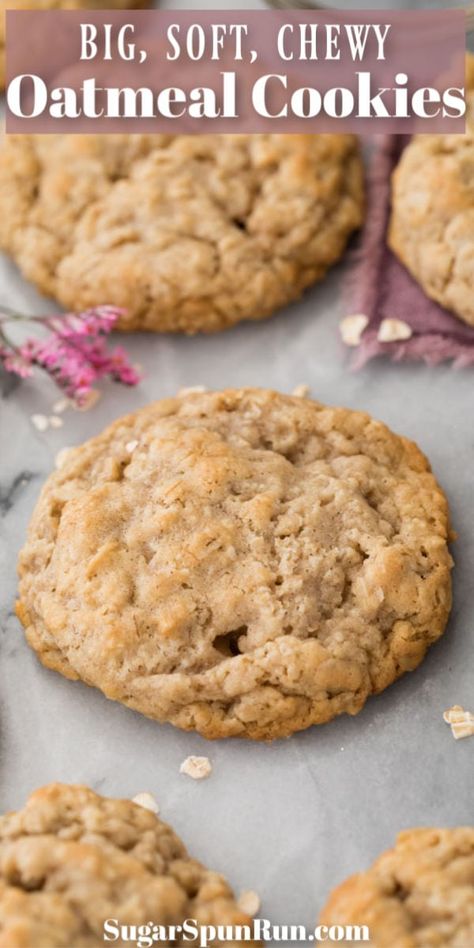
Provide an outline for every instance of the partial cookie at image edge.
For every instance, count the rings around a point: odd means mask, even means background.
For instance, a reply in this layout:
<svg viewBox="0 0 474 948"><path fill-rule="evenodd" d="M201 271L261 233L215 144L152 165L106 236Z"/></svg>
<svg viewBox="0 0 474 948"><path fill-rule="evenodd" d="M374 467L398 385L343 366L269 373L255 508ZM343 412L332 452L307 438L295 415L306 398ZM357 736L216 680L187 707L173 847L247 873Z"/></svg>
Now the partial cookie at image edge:
<svg viewBox="0 0 474 948"><path fill-rule="evenodd" d="M449 829L425 828L405 830L398 835L394 848L382 854L369 869L350 877L334 889L320 915L319 922L327 926L367 926L370 932L370 945L374 948L458 948L474 944L474 827L447 828ZM339 942L344 945L354 944L348 940Z"/></svg>
<svg viewBox="0 0 474 948"><path fill-rule="evenodd" d="M348 135L124 135L7 136L0 153L0 245L15 261L25 278L68 310L78 312L107 301L123 310L117 329L210 334L241 322L264 319L298 298L342 256L349 237L362 223L364 208L363 168L356 137Z"/></svg>
<svg viewBox="0 0 474 948"><path fill-rule="evenodd" d="M251 926L251 918L239 906L226 880L189 856L183 844L170 827L148 809L129 800L102 797L86 787L55 783L44 787L32 793L23 809L0 816L0 944L6 948L22 948L26 945L46 945L50 948L94 948L104 944L104 924L106 919L119 921L121 925L145 925L151 920L168 926L179 925L189 918L203 925Z"/></svg>
<svg viewBox="0 0 474 948"><path fill-rule="evenodd" d="M468 54L466 60L466 85L467 107L466 133L462 135L415 135L407 145L392 178L392 210L389 224L388 241L390 248L421 286L427 295L469 325L474 325L474 55Z"/></svg>

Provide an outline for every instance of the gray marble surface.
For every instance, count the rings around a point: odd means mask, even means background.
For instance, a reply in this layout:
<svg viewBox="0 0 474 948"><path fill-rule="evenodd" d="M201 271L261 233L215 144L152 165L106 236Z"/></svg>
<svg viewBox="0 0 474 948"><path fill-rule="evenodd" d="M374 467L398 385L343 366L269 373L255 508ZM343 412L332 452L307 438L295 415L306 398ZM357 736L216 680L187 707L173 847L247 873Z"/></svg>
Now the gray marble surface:
<svg viewBox="0 0 474 948"><path fill-rule="evenodd" d="M145 368L146 378L136 391L107 386L99 404L88 413L67 412L62 430L36 431L31 422L32 412L49 413L57 395L48 382L26 383L4 394L0 408L0 591L1 630L0 647L0 808L20 806L30 789L52 780L81 781L106 794L128 796L147 789L157 796L163 817L172 823L195 855L226 874L236 889L253 888L263 897L261 914L277 923L312 923L330 888L349 873L367 865L379 851L390 845L399 829L410 826L472 823L473 738L455 743L441 716L444 709L457 702L474 711L473 665L474 565L474 404L472 371L456 372L447 367L394 366L380 360L359 374L349 373L338 335L341 266L299 303L265 322L207 338L127 336L127 349ZM453 614L447 631L419 669L370 702L357 718L344 718L267 746L239 740L209 743L197 736L154 723L106 699L97 692L42 668L29 650L13 612L16 590L15 562L35 500L59 450L89 437L118 415L189 384L213 386L260 384L287 391L303 381L320 400L367 410L421 444L449 496L456 531ZM6 260L0 260L0 300L37 313L47 306ZM181 761L189 754L208 754L215 770L207 781L195 782L178 773Z"/></svg>
<svg viewBox="0 0 474 948"><path fill-rule="evenodd" d="M163 815L174 824L196 855L225 872L237 888L254 887L263 896L263 912L274 920L310 924L329 887L349 872L363 866L392 841L397 830L410 825L466 823L472 821L473 738L455 743L441 717L443 710L456 702L473 709L474 505L472 482L474 452L472 372L397 366L380 361L358 374L348 372L338 334L340 267L326 281L308 294L304 301L266 322L208 338L130 337L124 341L134 357L145 366L147 377L136 391L109 386L97 406L88 413L67 412L63 429L39 434L30 422L32 412L49 413L56 394L48 384L24 384L2 400L0 417L1 607L0 711L2 808L16 806L34 786L53 780L83 781L105 793L131 795L145 789L156 793ZM189 384L224 385L261 384L287 391L306 381L315 396L325 401L365 409L416 440L427 453L449 497L457 531L454 612L446 634L418 670L370 702L357 718L344 718L269 746L239 741L213 743L152 722L103 698L98 692L42 669L28 648L12 611L16 589L15 561L37 495L59 449L82 441L121 413ZM1 297L40 312L43 305L4 261L0 264ZM209 754L215 768L210 779L198 784L177 772L187 754Z"/></svg>

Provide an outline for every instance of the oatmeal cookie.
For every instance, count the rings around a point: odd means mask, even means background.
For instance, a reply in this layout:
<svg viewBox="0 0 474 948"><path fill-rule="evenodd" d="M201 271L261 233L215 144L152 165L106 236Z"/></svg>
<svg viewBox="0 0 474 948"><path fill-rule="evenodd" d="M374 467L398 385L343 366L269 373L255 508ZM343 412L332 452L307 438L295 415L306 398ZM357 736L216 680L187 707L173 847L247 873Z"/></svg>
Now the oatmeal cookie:
<svg viewBox="0 0 474 948"><path fill-rule="evenodd" d="M5 11L10 10L24 10L33 9L37 10L64 9L124 9L143 8L151 5L151 0L0 0L0 89L4 89L5 81Z"/></svg>
<svg viewBox="0 0 474 948"><path fill-rule="evenodd" d="M106 302L127 310L117 328L188 332L221 330L241 320L259 319L295 299L341 256L350 233L361 224L363 201L362 167L356 138L348 135L253 135L137 136L109 136L9 136L0 155L0 246L13 256L25 276L68 309L78 310Z"/></svg>
<svg viewBox="0 0 474 948"><path fill-rule="evenodd" d="M105 694L149 716L213 738L238 735L261 739L281 737L344 712L357 714L371 693L380 691L422 660L428 646L443 633L450 608L447 502L418 447L364 414L256 388L187 394L157 402L115 422L103 434L70 451L61 467L45 483L20 560L19 613L29 642L45 665L101 689Z"/></svg>
<svg viewBox="0 0 474 948"><path fill-rule="evenodd" d="M52 784L35 792L22 810L0 817L0 948L98 948L104 944L104 920L116 918L125 926L148 924L179 925L190 917L201 924L251 925L250 919L240 911L225 880L190 857L181 841L168 826L148 810L130 801L101 797L86 787ZM132 943L120 938L113 943L120 947ZM180 946L186 943L179 937L172 945ZM232 941L231 946L244 945L241 941Z"/></svg>
<svg viewBox="0 0 474 948"><path fill-rule="evenodd" d="M368 925L370 932L370 945L374 948L466 948L474 944L474 827L451 829L419 829L407 830L399 834L395 847L382 855L370 869L348 879L333 892L320 917L320 923L327 925ZM338 944L353 945L353 941L345 941Z"/></svg>
<svg viewBox="0 0 474 948"><path fill-rule="evenodd" d="M389 232L389 246L424 289L425 293L469 324L474 325L474 55L467 59L466 85L468 106L467 131L465 135L416 135L406 148L394 173L392 188L392 211Z"/></svg>

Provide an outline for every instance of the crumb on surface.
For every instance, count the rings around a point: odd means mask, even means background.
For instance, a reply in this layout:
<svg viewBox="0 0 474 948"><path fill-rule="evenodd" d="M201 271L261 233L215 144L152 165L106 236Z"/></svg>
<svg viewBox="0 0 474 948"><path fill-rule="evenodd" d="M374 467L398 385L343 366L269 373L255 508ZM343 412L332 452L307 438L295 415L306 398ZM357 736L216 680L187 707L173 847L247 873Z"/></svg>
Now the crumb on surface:
<svg viewBox="0 0 474 948"><path fill-rule="evenodd" d="M474 736L474 714L465 710L459 705L454 705L443 713L443 718L446 723L450 725L453 737L457 740L470 736Z"/></svg>
<svg viewBox="0 0 474 948"><path fill-rule="evenodd" d="M191 756L191 755L184 760L180 766L180 773L185 774L193 779L203 779L208 777L212 771L212 765L208 757Z"/></svg>
<svg viewBox="0 0 474 948"><path fill-rule="evenodd" d="M386 318L388 319L383 319L378 329L377 338L380 342L385 342L402 341L411 338L413 332L410 326L404 321L398 319Z"/></svg>
<svg viewBox="0 0 474 948"><path fill-rule="evenodd" d="M53 415L49 417L48 422L50 427L54 429L58 429L62 427L63 427L64 422L62 418L61 418L56 415Z"/></svg>
<svg viewBox="0 0 474 948"><path fill-rule="evenodd" d="M55 414L60 414L67 410L72 404L71 400L67 398L63 398L55 402L52 409Z"/></svg>
<svg viewBox="0 0 474 948"><path fill-rule="evenodd" d="M33 425L38 431L43 432L47 430L49 426L49 420L45 415L41 414L32 414L31 417L31 421Z"/></svg>
<svg viewBox="0 0 474 948"><path fill-rule="evenodd" d="M132 440L126 443L126 451L131 454L135 450L139 443L137 440Z"/></svg>
<svg viewBox="0 0 474 948"><path fill-rule="evenodd" d="M355 314L344 318L339 325L340 333L343 341L347 346L355 347L359 345L361 340L362 335L368 324L369 320L367 316L362 314Z"/></svg>

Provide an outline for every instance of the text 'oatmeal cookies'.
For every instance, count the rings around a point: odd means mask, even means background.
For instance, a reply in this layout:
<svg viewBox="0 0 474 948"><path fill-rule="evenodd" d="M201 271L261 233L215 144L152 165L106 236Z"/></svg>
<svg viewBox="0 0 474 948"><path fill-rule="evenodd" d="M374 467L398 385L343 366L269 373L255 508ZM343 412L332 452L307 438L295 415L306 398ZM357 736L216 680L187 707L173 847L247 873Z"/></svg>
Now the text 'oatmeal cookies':
<svg viewBox="0 0 474 948"><path fill-rule="evenodd" d="M207 869L189 856L183 844L168 825L147 809L128 800L104 798L85 787L52 784L34 792L23 809L0 817L0 948L67 948L98 948L104 944L104 921L118 919L121 926L142 926L150 921L171 927L191 918L201 925L251 925L251 918L240 909L230 888L222 876ZM110 938L116 945L124 946L134 939ZM172 944L179 946L186 944L186 939L178 937ZM245 942L233 941L231 945L240 946Z"/></svg>
<svg viewBox="0 0 474 948"><path fill-rule="evenodd" d="M357 139L349 135L198 135L8 136L0 153L0 246L12 255L26 278L74 312L107 300L126 311L116 328L187 332L214 332L244 320L259 320L298 297L340 258L350 234L361 225L363 213L363 174Z"/></svg>
<svg viewBox="0 0 474 948"><path fill-rule="evenodd" d="M149 716L213 738L239 735L259 739L282 737L345 712L357 714L370 694L380 691L421 661L428 647L443 633L451 605L447 502L419 448L365 414L259 389L198 393L162 400L116 421L100 435L71 451L43 488L21 556L18 611L29 642L45 665L101 689L105 694ZM132 453L126 449L131 440L138 443Z"/></svg>
<svg viewBox="0 0 474 948"><path fill-rule="evenodd" d="M474 827L460 827L447 829L425 828L406 830L399 834L394 848L381 855L370 869L349 878L333 891L321 915L320 922L325 925L365 925L369 927L371 948L467 948L474 943ZM352 945L353 941L338 942L343 945Z"/></svg>

